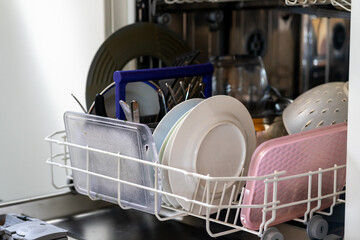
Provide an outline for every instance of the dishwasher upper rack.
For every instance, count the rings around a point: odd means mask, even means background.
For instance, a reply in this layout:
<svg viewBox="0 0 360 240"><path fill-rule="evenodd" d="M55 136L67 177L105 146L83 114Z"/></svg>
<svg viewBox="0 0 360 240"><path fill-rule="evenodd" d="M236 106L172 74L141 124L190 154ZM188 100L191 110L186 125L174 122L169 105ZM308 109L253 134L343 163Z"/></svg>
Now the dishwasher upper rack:
<svg viewBox="0 0 360 240"><path fill-rule="evenodd" d="M289 6L298 6L317 5L332 4L333 6L350 12L351 10L351 0L285 0L285 4ZM176 4L191 3L197 3L208 2L212 3L229 2L239 2L250 1L248 0L165 0L163 1L167 4L173 4L178 3ZM249 0L252 1L254 0Z"/></svg>
<svg viewBox="0 0 360 240"><path fill-rule="evenodd" d="M286 171L275 172L267 175L254 177L245 176L235 177L213 177L196 173L189 172L179 169L162 165L157 162L150 162L143 160L122 155L118 153L107 152L102 150L70 143L66 141L65 131L57 131L44 139L50 144L50 156L46 161L51 167L52 183L55 188L70 188L74 186L69 180L69 184L59 186L55 183L54 176L54 166L65 169L68 179L72 180L71 171L77 171L87 175L87 191L88 195L91 200L101 200L90 193L90 187L89 180L90 176L95 176L116 182L118 185L117 198L119 206L124 209L130 208L122 205L120 188L122 184L131 186L154 192L156 203L158 198L165 195L171 197L183 200L191 204L190 209L176 208L162 203L161 208L168 210L173 214L164 216L158 213L157 204L155 204L155 215L160 221L164 221L186 216L191 216L205 220L207 233L212 237L217 237L241 231L245 231L258 236L262 239L273 240L278 238L273 238L276 234L280 234L276 228L270 227L272 222L276 219L277 211L287 207L293 207L302 204L307 204L307 210L301 218L292 219L307 224L316 217L315 213L322 214L328 216L332 215L334 206L341 203L345 203L345 200L339 198L340 195L345 194L345 190L339 191L337 189L336 180L338 171L346 169L346 165L335 166L285 177ZM126 160L154 167L155 172L154 181L154 188L150 188L122 180L120 177L116 178L111 177L94 172L88 169L90 158L84 159L87 163L87 169L80 169L71 166L68 149L70 147L82 149L88 152L94 152L118 158L118 171L120 174L120 160ZM201 194L201 199L189 198L171 193L159 188L157 183L159 171L163 170L172 171L197 180L196 190L194 196ZM304 200L290 203L282 204L277 198L277 194L282 190L277 187L279 182L295 180L303 177L308 178L310 182L308 186L308 198ZM264 204L248 205L243 204L244 192L245 188L242 187L246 181L263 181L265 185L264 200ZM262 209L262 221L259 230L251 230L240 225L240 210L244 208L258 208ZM333 193L322 195L322 175L331 173L334 177ZM214 204L214 195L210 191L212 185L216 190L216 185L223 183L223 182L233 182L232 187L227 188L225 183L221 192L221 198L219 203ZM312 196L311 181L313 177L317 177L317 196ZM323 200L331 199L331 205L327 211L319 211ZM56 149L58 152L54 153L54 144L61 147ZM230 196L225 203L223 200L225 195ZM200 182L205 186L201 191ZM267 200L271 193L270 201ZM218 226L224 227L219 230ZM321 225L318 224L315 228Z"/></svg>

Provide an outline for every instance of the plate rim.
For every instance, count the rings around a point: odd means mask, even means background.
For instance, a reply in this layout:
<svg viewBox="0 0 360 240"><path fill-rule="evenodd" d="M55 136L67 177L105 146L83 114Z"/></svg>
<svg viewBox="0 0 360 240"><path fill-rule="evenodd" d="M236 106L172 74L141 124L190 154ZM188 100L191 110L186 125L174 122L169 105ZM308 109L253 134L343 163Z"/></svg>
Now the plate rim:
<svg viewBox="0 0 360 240"><path fill-rule="evenodd" d="M203 109L207 112L214 114L228 112L227 118L229 118L229 115L233 117L230 121L236 119L234 120L238 120L238 124L234 123L238 128L242 128L245 133L247 151L244 163L243 164L244 169L243 174L247 174L247 169L248 169L252 154L256 146L256 142L254 126L250 114L246 108L241 102L234 98L229 96L222 95L218 95L207 99L200 103L195 107L191 111L184 122L179 127L172 143L172 148L169 159L169 166L179 168L178 166L174 166L174 161L180 161L178 160L174 160L175 153L173 151L173 146L182 145L178 143L181 142L180 138L182 138L178 136L179 133L183 135L187 127L185 123L190 121L193 115L196 115L199 110ZM179 193L178 186L176 186L176 180L175 180L172 172L170 170L169 175L169 179L172 192L175 194ZM180 199L179 198L179 202L182 207L187 210L189 209L189 203ZM220 108L222 103L226 108ZM229 186L226 194L228 195L228 190L232 188ZM214 103L218 106L214 108ZM221 114L222 118L225 116Z"/></svg>
<svg viewBox="0 0 360 240"><path fill-rule="evenodd" d="M193 98L182 102L177 105L170 110L161 120L158 124L153 133L153 135L158 153L160 153L160 150L166 138L168 133L170 132L172 128L177 122L185 114L191 109L197 105L205 99L199 98ZM172 127L168 128L167 125ZM173 119L176 118L175 122ZM160 143L161 140L161 145Z"/></svg>

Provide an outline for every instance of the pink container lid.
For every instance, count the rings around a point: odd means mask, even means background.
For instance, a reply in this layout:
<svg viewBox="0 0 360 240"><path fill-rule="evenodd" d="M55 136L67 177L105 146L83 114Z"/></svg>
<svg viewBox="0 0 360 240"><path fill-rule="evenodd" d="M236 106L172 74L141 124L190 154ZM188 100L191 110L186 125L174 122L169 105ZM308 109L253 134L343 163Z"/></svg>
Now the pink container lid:
<svg viewBox="0 0 360 240"><path fill-rule="evenodd" d="M258 147L253 154L249 169L248 176L261 176L274 173L276 171L286 171L286 174L279 177L289 176L318 170L320 168L324 169L333 167L335 164L340 165L346 164L347 137L347 123L341 123L330 126L282 137L265 142ZM286 180L278 182L277 200L281 201L279 205L308 199L308 176L298 178ZM263 204L265 186L264 181L256 180L258 181L247 181L244 194L243 205L250 205ZM303 216L307 209L307 203L276 210L276 220L269 225L275 225ZM244 227L254 230L258 230L262 221L262 208L243 208L240 215L241 221ZM334 172L330 171L322 174L322 196L333 193L334 176ZM345 167L337 171L336 191L340 191L344 188L345 182ZM311 197L318 197L318 175L313 175L312 180ZM320 210L329 207L332 203L332 197L321 200L322 201ZM268 195L268 202L272 202L273 196L273 184L269 182ZM271 218L271 212L267 212L266 220ZM317 200L311 203L312 208L317 205Z"/></svg>

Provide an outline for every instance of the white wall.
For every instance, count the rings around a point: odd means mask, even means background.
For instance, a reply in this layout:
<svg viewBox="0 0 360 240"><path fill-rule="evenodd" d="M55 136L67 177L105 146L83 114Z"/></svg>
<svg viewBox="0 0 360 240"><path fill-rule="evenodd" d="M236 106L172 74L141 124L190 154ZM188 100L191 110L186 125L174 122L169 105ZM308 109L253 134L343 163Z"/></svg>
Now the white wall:
<svg viewBox="0 0 360 240"><path fill-rule="evenodd" d="M91 61L97 50L105 38L104 0L0 0L0 127L0 199L6 201L55 192L50 183L50 167L44 162L49 155L48 144L44 141L44 137L54 131L64 129L62 118L63 114L66 110L82 111L70 94L77 96L81 102L85 105L85 87L87 75Z"/></svg>

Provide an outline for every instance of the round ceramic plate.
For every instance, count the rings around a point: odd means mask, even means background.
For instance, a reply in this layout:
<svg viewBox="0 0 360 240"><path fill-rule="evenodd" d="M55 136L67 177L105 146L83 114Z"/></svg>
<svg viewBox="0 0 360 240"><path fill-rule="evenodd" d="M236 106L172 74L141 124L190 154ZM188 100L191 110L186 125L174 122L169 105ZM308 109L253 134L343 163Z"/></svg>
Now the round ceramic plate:
<svg viewBox="0 0 360 240"><path fill-rule="evenodd" d="M247 151L242 151L245 147L245 139L243 138L244 134L242 130L237 127L233 122L223 121L225 122L220 122L210 128L209 133L201 144L202 148L199 152L203 157L203 162L199 165L208 164L206 159L210 156L202 152L202 151L208 147L213 147L218 144L216 143L219 136L215 136L218 134L236 136L232 139L228 139L229 141L236 140L232 142L239 150L237 159L244 159ZM200 180L196 177L187 176L185 177L181 174L170 171L175 177L179 177L178 181L186 181L185 185L187 193L182 192L174 194L184 197L203 202L205 201L205 180ZM221 182L216 184L213 182L210 183L212 205L231 205L230 197L231 198L231 187L234 183L232 182ZM192 206L187 202L178 198L168 198L171 204L177 208L181 206L186 210L196 214L200 214L202 215L206 214L206 209L196 205ZM171 135L169 139L162 157L164 165L168 165L168 161L170 157L174 140L184 119L176 128ZM169 175L168 171L166 171L163 176L163 184L167 190L170 187L169 191L174 193L170 184ZM215 213L219 208L212 208L209 214ZM238 173L243 169L239 166L236 170ZM201 166L196 169L204 169L208 166ZM216 146L213 153L219 153ZM191 189L186 187L189 185L194 187ZM212 156L210 157L216 158L220 156ZM224 174L225 176L229 176L228 174ZM178 203L186 203L181 205ZM197 188L198 183L200 187ZM224 152L227 152L226 148ZM234 175L238 177L238 174Z"/></svg>
<svg viewBox="0 0 360 240"><path fill-rule="evenodd" d="M208 174L212 177L238 177L244 167L244 174L246 175L250 160L256 145L255 131L251 116L248 111L242 103L233 97L219 95L206 99L191 110L184 120L172 135L166 148L163 159L165 162L165 157L169 166L204 175ZM171 190L174 194L199 201L203 201L205 185L205 181L200 181L196 178L172 171L168 171L168 174ZM221 181L217 183L211 182L210 187L210 191L213 199L212 204L217 206L223 200L221 203L227 205L230 198L232 182ZM190 203L178 198L177 201L185 210L195 213L205 214L207 209L200 209L198 205L192 207ZM199 184L198 190L195 194L198 182ZM224 197L223 191L223 189L226 189ZM212 209L212 213L218 209Z"/></svg>
<svg viewBox="0 0 360 240"><path fill-rule="evenodd" d="M162 119L157 126L153 134L153 135L158 153L160 152L160 149L166 137L170 130L174 125L186 112L194 107L204 99L198 98L193 98L195 99L191 99L184 101L177 105L168 112Z"/></svg>
<svg viewBox="0 0 360 240"><path fill-rule="evenodd" d="M168 165L167 159L166 158L163 162L165 150L173 133L176 132L176 131L179 126L183 121L191 110L192 109L190 109L178 119L168 133L163 143L159 152L159 162L164 165ZM163 169L162 174L162 184L163 190L167 192L172 193L169 181L168 172L168 171L169 170ZM163 195L163 199L165 203L169 206L172 206L176 208L180 206L176 199L170 196Z"/></svg>

